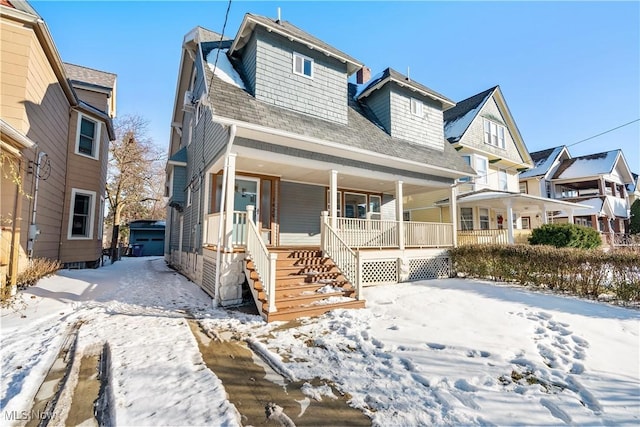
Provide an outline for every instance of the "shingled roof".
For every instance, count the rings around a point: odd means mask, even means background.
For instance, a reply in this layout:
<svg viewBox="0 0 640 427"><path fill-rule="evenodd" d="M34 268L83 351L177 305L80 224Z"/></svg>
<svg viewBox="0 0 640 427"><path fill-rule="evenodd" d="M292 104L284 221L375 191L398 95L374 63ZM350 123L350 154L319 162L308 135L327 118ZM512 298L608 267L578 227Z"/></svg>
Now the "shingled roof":
<svg viewBox="0 0 640 427"><path fill-rule="evenodd" d="M534 164L534 167L520 174L520 178L528 178L545 175L549 170L558 156L565 147L566 146L559 146L531 153L530 155Z"/></svg>
<svg viewBox="0 0 640 427"><path fill-rule="evenodd" d="M361 100L365 98L375 90L383 86L389 81L394 82L399 85L408 87L420 93L424 96L431 98L443 104L443 108L451 107L455 105L455 102L441 94L415 81L391 68L386 68L380 75L373 79L362 88L357 95L357 99Z"/></svg>
<svg viewBox="0 0 640 427"><path fill-rule="evenodd" d="M275 129L320 139L330 142L382 154L399 159L416 161L429 165L470 174L475 173L462 159L452 147L443 140L443 151L391 137L386 133L364 106L354 98L357 87L353 84L348 85L348 124L339 124L260 101L238 86L224 81L213 74L209 67L205 67L207 78L211 83L209 90L209 97L215 116L263 126ZM237 74L242 73L236 68Z"/></svg>
<svg viewBox="0 0 640 427"><path fill-rule="evenodd" d="M67 77L73 82L83 83L105 88L113 89L116 78L116 74L106 72L68 63L63 63Z"/></svg>
<svg viewBox="0 0 640 427"><path fill-rule="evenodd" d="M620 150L611 150L613 151L604 152L567 159L562 162L555 173L552 179L569 179L593 176L611 173L615 166Z"/></svg>
<svg viewBox="0 0 640 427"><path fill-rule="evenodd" d="M350 75L362 67L363 63L295 26L288 21L276 20L263 16L246 13L230 50L231 55L234 51L242 49L256 25L261 25L269 30L280 34L293 40L295 40L314 49L319 50L346 63Z"/></svg>
<svg viewBox="0 0 640 427"><path fill-rule="evenodd" d="M458 142L480 110L492 93L499 87L495 86L491 88L459 102L453 107L443 112L445 138L452 143Z"/></svg>

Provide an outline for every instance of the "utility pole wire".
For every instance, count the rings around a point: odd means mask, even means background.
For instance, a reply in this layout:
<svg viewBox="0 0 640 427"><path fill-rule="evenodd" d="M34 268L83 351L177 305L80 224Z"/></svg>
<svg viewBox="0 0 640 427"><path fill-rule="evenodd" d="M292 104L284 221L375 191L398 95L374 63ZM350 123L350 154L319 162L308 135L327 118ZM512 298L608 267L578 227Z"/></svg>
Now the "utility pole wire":
<svg viewBox="0 0 640 427"><path fill-rule="evenodd" d="M640 118L639 118L629 122L616 127L603 132L598 134L579 141L571 144L567 145L567 147L570 147L581 143L595 138L608 133L626 126L636 122L640 121Z"/></svg>

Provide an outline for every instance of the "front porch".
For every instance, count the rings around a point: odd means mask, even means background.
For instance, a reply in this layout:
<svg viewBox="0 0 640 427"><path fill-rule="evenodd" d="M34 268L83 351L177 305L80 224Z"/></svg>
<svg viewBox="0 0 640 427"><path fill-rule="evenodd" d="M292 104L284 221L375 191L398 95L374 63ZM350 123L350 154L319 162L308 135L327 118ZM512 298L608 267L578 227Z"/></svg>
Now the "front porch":
<svg viewBox="0 0 640 427"><path fill-rule="evenodd" d="M317 315L336 308L364 308L362 293L363 286L450 277L450 265L447 248L453 246L453 224L345 218L331 218L326 210L320 217L320 244L316 246L285 247L266 244L265 237L254 220L255 208L250 204L245 212L235 211L232 215L212 214L207 217L205 237L207 242L217 242L219 236L224 244L205 243L203 288L214 297L219 294L228 305L241 303L241 282L246 278L258 311L267 321L286 320L303 316ZM228 217L231 223L229 232L221 233L221 226L225 229Z"/></svg>

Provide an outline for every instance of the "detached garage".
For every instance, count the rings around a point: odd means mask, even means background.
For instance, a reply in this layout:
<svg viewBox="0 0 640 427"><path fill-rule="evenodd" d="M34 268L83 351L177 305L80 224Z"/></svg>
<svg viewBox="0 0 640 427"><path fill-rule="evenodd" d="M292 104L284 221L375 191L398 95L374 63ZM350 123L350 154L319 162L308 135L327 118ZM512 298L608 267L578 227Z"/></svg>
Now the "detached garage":
<svg viewBox="0 0 640 427"><path fill-rule="evenodd" d="M165 225L165 221L149 220L137 220L129 223L130 232L129 241L133 256L164 256Z"/></svg>

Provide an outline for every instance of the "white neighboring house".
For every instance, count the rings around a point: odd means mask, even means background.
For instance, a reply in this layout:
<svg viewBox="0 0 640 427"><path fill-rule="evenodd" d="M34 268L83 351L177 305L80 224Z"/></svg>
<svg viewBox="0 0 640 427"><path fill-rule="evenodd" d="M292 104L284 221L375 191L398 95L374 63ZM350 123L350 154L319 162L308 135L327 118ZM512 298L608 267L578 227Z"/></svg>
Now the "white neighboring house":
<svg viewBox="0 0 640 427"><path fill-rule="evenodd" d="M520 173L520 186L527 193L552 199L578 203L588 207L576 209L560 209L549 216L552 222L568 222L591 227L602 233L620 235L628 233L630 214L630 207L635 190L638 179L630 170L621 150L615 150L576 157L571 157L566 145L532 153L536 163L536 168Z"/></svg>

